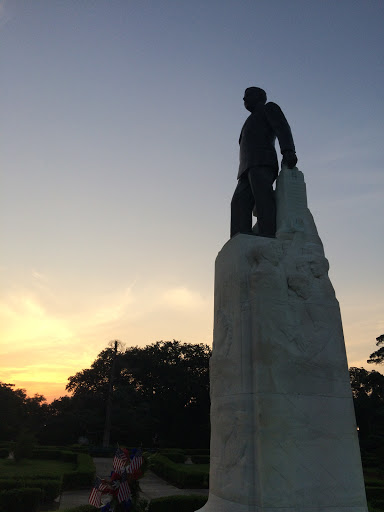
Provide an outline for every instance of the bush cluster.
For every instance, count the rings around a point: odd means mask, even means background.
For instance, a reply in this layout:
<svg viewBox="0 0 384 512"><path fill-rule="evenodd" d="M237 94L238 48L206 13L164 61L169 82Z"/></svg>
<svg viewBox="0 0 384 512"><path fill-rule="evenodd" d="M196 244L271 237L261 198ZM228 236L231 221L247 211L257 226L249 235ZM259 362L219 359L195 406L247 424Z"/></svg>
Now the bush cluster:
<svg viewBox="0 0 384 512"><path fill-rule="evenodd" d="M150 457L150 467L154 473L180 488L208 488L209 484L209 473L208 469L204 470L204 469L199 470L190 465L186 465L176 464L167 457L161 454L157 454Z"/></svg>
<svg viewBox="0 0 384 512"><path fill-rule="evenodd" d="M38 488L42 490L42 501L47 502L53 501L57 497L61 494L61 483L60 479L36 478L16 479L12 479L0 479L0 491L6 490L32 488Z"/></svg>
<svg viewBox="0 0 384 512"><path fill-rule="evenodd" d="M181 450L165 450L165 449L160 451L161 455L165 456L166 457L172 461L176 463L184 463L186 458L185 453Z"/></svg>
<svg viewBox="0 0 384 512"><path fill-rule="evenodd" d="M170 496L151 500L149 507L148 512L193 512L204 506L208 499L206 496L194 495L187 495L183 496Z"/></svg>
<svg viewBox="0 0 384 512"><path fill-rule="evenodd" d="M25 488L19 489L4 490L0 491L0 512L35 512L39 509L42 499L43 491L39 488Z"/></svg>
<svg viewBox="0 0 384 512"><path fill-rule="evenodd" d="M77 459L77 465L76 470L69 472L63 474L62 485L63 490L74 489L91 486L93 482L95 474L95 467L92 458L88 455L84 453L79 453L76 455Z"/></svg>
<svg viewBox="0 0 384 512"><path fill-rule="evenodd" d="M209 464L210 462L210 456L208 455L191 455L191 461L195 464Z"/></svg>

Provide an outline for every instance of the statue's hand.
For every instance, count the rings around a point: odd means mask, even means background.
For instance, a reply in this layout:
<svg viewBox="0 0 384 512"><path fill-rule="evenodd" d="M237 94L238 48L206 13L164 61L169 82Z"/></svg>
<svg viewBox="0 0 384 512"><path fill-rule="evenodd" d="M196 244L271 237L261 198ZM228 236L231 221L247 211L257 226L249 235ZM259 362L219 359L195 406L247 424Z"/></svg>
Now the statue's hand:
<svg viewBox="0 0 384 512"><path fill-rule="evenodd" d="M291 169L296 166L298 160L295 152L290 150L286 150L283 154L282 165L286 165L289 169Z"/></svg>

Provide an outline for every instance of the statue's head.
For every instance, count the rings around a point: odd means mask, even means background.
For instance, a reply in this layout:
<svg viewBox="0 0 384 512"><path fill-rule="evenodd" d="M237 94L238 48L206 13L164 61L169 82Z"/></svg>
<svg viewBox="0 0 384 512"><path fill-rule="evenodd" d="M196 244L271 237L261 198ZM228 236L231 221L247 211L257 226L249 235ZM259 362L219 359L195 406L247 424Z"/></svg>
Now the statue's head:
<svg viewBox="0 0 384 512"><path fill-rule="evenodd" d="M256 87L250 87L245 90L243 101L244 99L244 105L246 109L252 112L256 106L260 104L264 105L267 101L267 97L266 93L263 89Z"/></svg>

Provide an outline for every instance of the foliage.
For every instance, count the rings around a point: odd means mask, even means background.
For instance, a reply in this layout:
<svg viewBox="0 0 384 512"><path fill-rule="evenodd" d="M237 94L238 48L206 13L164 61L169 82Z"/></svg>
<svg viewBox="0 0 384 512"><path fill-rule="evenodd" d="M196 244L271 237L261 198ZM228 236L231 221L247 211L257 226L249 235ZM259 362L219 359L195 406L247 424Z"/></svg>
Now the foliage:
<svg viewBox="0 0 384 512"><path fill-rule="evenodd" d="M182 488L208 488L209 484L209 465L192 465L178 464L173 462L162 454L157 454L150 457L149 461L150 467L154 473L176 486Z"/></svg>
<svg viewBox="0 0 384 512"><path fill-rule="evenodd" d="M159 436L161 442L167 446L194 445L209 445L209 360L211 352L207 345L182 343L175 341L161 341L145 347L130 347L118 354L113 388L114 396L112 412L112 440L125 439L131 443L150 445L155 434ZM53 413L62 423L76 425L78 435L83 432L94 442L100 442L104 424L105 408L111 364L114 352L110 347L101 352L90 368L77 373L69 378L67 389L73 393L73 397L63 405L62 400L51 403Z"/></svg>
<svg viewBox="0 0 384 512"><path fill-rule="evenodd" d="M198 495L183 495L181 496L177 495L154 499L150 503L148 512L193 512L198 509L204 506L207 501L207 497Z"/></svg>
<svg viewBox="0 0 384 512"><path fill-rule="evenodd" d="M48 502L53 501L56 497L60 495L61 491L61 479L37 479L0 479L0 490L7 490L25 488L40 488L43 492L43 501Z"/></svg>
<svg viewBox="0 0 384 512"><path fill-rule="evenodd" d="M36 512L38 509L42 499L42 490L38 488L24 488L22 489L16 489L0 491L0 512Z"/></svg>
<svg viewBox="0 0 384 512"><path fill-rule="evenodd" d="M209 464L210 462L210 456L208 455L192 455L191 457L191 461L195 464Z"/></svg>
<svg viewBox="0 0 384 512"><path fill-rule="evenodd" d="M383 347L376 351L370 354L369 358L366 363L375 364L383 364L384 362L384 346ZM384 345L384 338L384 334L383 334L376 338L376 346L383 345Z"/></svg>
<svg viewBox="0 0 384 512"><path fill-rule="evenodd" d="M14 459L16 463L19 463L22 459L26 459L31 458L34 446L36 442L34 435L28 432L22 430L19 434L15 443L11 443L11 449L14 455Z"/></svg>
<svg viewBox="0 0 384 512"><path fill-rule="evenodd" d="M33 398L28 398L24 389L14 389L14 384L4 383L0 382L0 405L2 413L2 420L0 423L0 439L3 441L9 441L16 438L22 432L30 432L34 433L39 431L44 421L48 406L44 403L46 399L41 395L35 394Z"/></svg>
<svg viewBox="0 0 384 512"><path fill-rule="evenodd" d="M93 480L95 475L95 466L92 459L89 455L82 453L77 453L77 466L75 471L67 472L63 474L63 478L62 485L64 490L71 489L76 489L92 485Z"/></svg>
<svg viewBox="0 0 384 512"><path fill-rule="evenodd" d="M186 458L184 452L180 451L165 450L161 450L161 452L160 453L172 461L176 463L184 463Z"/></svg>
<svg viewBox="0 0 384 512"><path fill-rule="evenodd" d="M72 508L63 510L62 512L94 512L97 510L101 510L91 505L80 505L82 506L77 506Z"/></svg>
<svg viewBox="0 0 384 512"><path fill-rule="evenodd" d="M375 449L375 445L380 446L383 451L384 447L382 436L384 435L384 376L376 371L368 371L363 368L352 367L349 370L357 423L359 430L360 443L362 448L371 451ZM384 450L382 454L384 456Z"/></svg>
<svg viewBox="0 0 384 512"><path fill-rule="evenodd" d="M0 462L0 478L26 478L30 479L35 478L54 479L61 478L62 474L66 472L69 472L77 467L73 464L57 460L45 460L29 459L23 460L22 464L15 464L11 459L2 459Z"/></svg>

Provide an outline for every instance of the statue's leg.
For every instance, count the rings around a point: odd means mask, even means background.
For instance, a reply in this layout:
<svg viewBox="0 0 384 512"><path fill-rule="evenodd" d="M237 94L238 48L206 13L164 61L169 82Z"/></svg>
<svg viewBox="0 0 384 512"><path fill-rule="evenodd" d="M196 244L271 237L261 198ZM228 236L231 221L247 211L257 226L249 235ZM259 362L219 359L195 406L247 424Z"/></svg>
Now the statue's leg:
<svg viewBox="0 0 384 512"><path fill-rule="evenodd" d="M273 189L273 183L276 177L276 173L272 167L252 167L248 173L248 177L255 203L255 208L257 212L257 222L259 229L259 236L265 236L274 237L276 233L276 210L275 199Z"/></svg>
<svg viewBox="0 0 384 512"><path fill-rule="evenodd" d="M238 233L252 234L252 211L254 204L254 198L249 181L246 175L240 178L232 198L231 205L231 230L230 234L231 238Z"/></svg>

